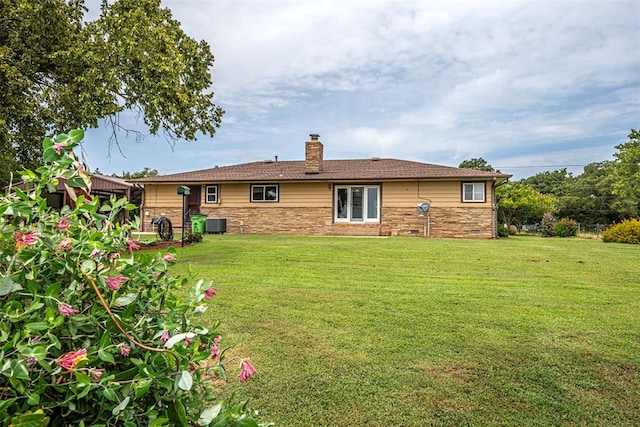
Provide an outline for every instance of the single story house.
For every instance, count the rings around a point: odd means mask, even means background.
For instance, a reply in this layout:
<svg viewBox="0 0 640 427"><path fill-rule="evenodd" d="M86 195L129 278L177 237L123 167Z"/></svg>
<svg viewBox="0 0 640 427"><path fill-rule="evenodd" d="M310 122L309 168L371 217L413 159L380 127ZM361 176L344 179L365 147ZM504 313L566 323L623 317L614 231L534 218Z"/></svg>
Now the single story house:
<svg viewBox="0 0 640 427"><path fill-rule="evenodd" d="M285 161L269 160L131 180L145 188L141 211L145 231L152 231L152 218L168 217L176 228L181 226L183 210L188 224L190 215L199 214L212 218L225 218L225 232L241 233L377 236L392 235L423 235L432 237L481 238L497 238L497 212L495 188L509 179L510 175L500 173L458 168L389 158L377 158L350 160L323 160L323 146L317 134L311 134L310 141L305 142L305 161ZM189 187L189 196L178 194L178 187Z"/></svg>

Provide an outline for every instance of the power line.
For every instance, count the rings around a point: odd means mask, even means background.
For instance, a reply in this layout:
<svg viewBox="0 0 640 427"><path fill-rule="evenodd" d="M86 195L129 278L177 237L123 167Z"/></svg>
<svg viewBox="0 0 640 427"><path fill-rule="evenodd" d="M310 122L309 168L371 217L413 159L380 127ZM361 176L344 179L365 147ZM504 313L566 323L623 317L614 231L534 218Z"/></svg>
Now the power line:
<svg viewBox="0 0 640 427"><path fill-rule="evenodd" d="M574 167L584 167L587 165L581 164L572 164L574 165L568 164L570 165L538 165L516 166L497 166L494 168L501 169L514 169L535 168L553 168Z"/></svg>

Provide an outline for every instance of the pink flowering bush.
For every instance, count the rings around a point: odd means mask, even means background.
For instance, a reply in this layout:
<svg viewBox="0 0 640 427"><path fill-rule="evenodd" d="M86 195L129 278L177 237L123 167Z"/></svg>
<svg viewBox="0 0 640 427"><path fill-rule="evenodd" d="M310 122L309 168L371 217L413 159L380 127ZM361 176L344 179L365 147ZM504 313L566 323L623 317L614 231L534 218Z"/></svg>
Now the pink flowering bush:
<svg viewBox="0 0 640 427"><path fill-rule="evenodd" d="M549 213L545 213L543 216L538 228L541 235L545 237L552 237L554 230L554 226L557 220L553 214Z"/></svg>
<svg viewBox="0 0 640 427"><path fill-rule="evenodd" d="M258 426L245 402L222 401L219 386L229 363L221 346L217 323L201 326L191 320L206 310L206 301L214 296L216 290L207 282L171 276L166 272L168 264L178 261L173 251L163 254L147 252L133 254L140 246L130 235L139 223L119 224L116 220L122 211L136 209L124 199L113 198L103 206L89 195L90 182L73 155L73 149L83 138L83 131L74 131L43 142L45 167L21 173L22 186L12 185L0 200L0 374L0 426L63 426L67 425L118 426ZM45 193L53 192L61 179L65 179L74 207L65 207L59 212L47 207ZM249 361L235 361L240 369L240 380L245 381L257 372Z"/></svg>
<svg viewBox="0 0 640 427"><path fill-rule="evenodd" d="M563 218L556 222L553 227L553 233L554 237L572 237L577 235L578 225L576 221L567 218Z"/></svg>

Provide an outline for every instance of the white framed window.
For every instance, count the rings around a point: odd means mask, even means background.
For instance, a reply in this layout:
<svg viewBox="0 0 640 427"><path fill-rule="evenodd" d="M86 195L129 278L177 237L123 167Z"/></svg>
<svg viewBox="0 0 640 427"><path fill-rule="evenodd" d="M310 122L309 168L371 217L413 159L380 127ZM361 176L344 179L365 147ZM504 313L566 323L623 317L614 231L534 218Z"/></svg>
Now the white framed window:
<svg viewBox="0 0 640 427"><path fill-rule="evenodd" d="M218 185L207 185L206 188L205 199L205 203L218 203Z"/></svg>
<svg viewBox="0 0 640 427"><path fill-rule="evenodd" d="M334 221L338 223L380 223L380 185L335 185L334 202Z"/></svg>
<svg viewBox="0 0 640 427"><path fill-rule="evenodd" d="M478 203L481 202L485 202L485 193L486 195L485 186L485 182L475 182L471 183L462 183L462 202L474 202Z"/></svg>
<svg viewBox="0 0 640 427"><path fill-rule="evenodd" d="M251 187L251 202L279 202L279 188L277 184L252 184Z"/></svg>

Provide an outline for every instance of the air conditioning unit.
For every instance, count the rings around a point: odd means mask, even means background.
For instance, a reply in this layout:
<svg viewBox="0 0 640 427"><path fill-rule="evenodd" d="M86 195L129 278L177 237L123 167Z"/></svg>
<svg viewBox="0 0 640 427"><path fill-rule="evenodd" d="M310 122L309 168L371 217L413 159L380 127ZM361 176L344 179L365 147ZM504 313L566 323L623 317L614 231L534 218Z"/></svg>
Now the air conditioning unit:
<svg viewBox="0 0 640 427"><path fill-rule="evenodd" d="M221 234L226 232L226 218L206 218L205 231L207 233L216 233Z"/></svg>

